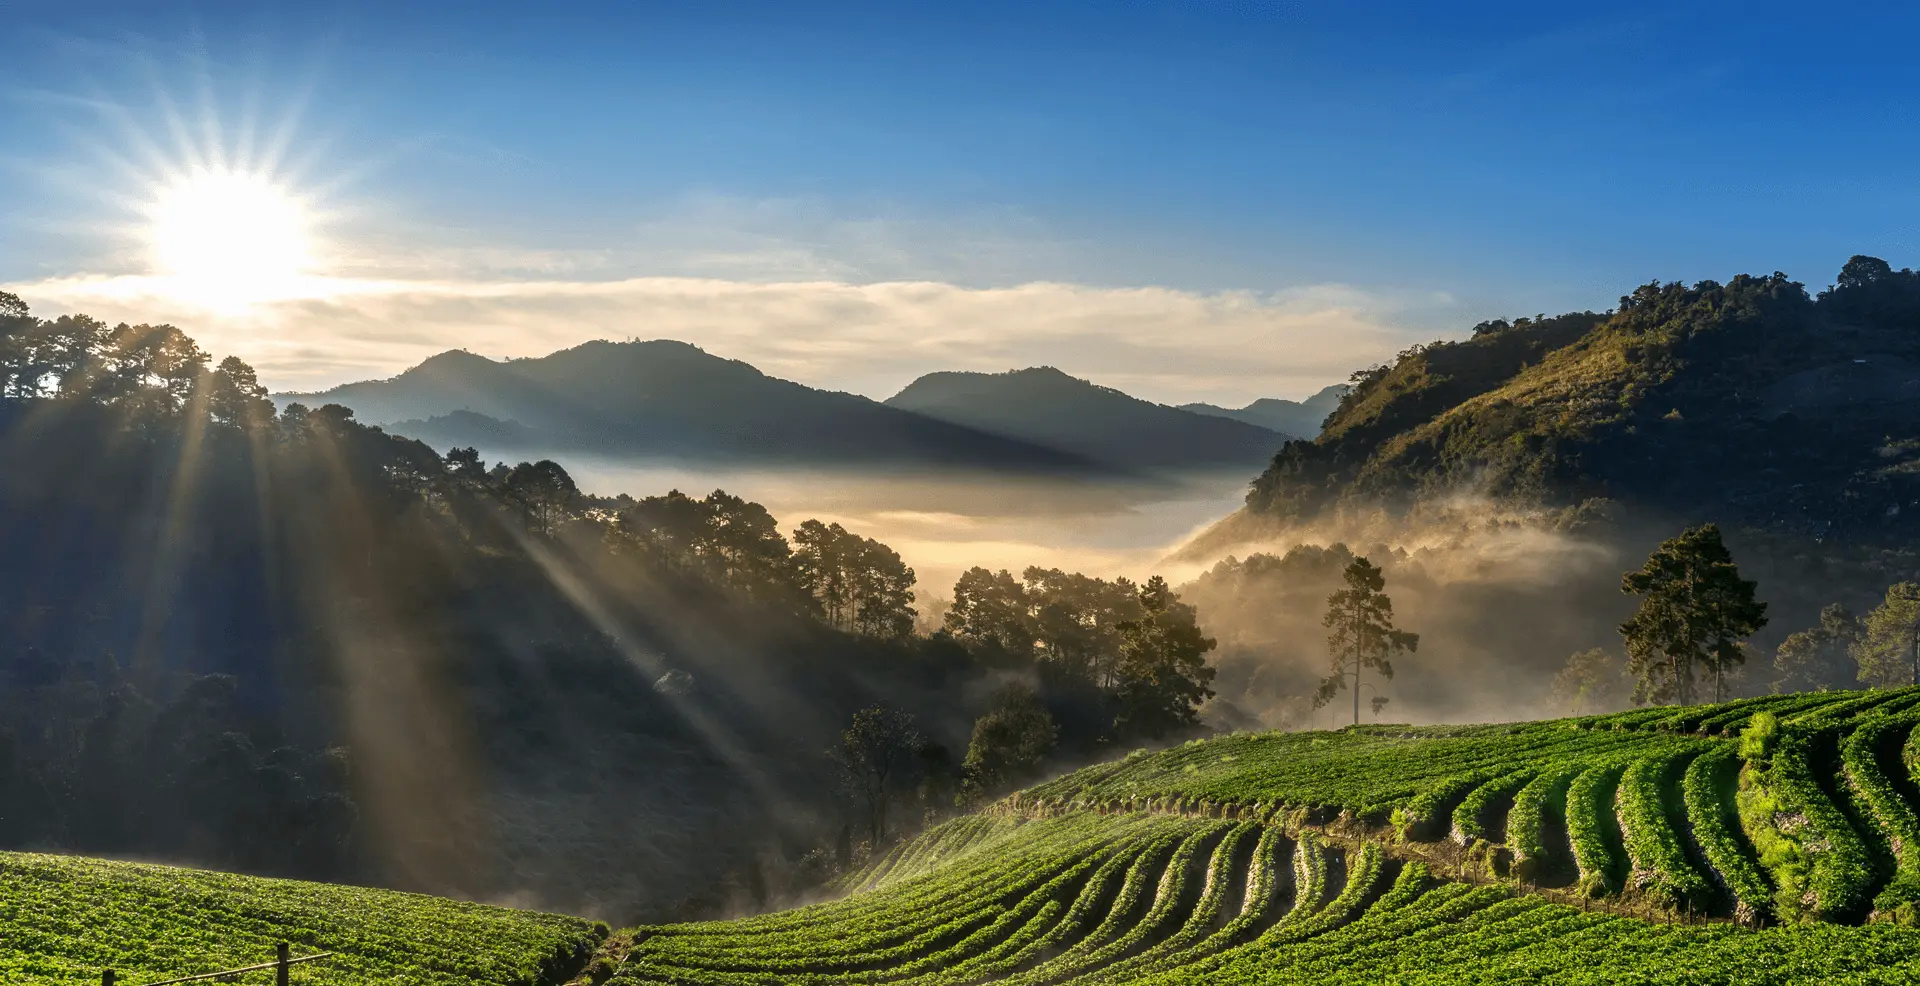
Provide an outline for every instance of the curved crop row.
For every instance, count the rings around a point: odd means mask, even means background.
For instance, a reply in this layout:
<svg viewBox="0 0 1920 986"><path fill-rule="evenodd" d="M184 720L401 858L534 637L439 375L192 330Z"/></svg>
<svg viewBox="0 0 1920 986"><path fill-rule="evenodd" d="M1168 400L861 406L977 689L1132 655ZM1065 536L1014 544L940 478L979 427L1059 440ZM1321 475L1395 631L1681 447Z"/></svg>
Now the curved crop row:
<svg viewBox="0 0 1920 986"><path fill-rule="evenodd" d="M1294 905L1282 919L1282 923L1314 913L1325 903L1328 886L1328 860L1323 841L1310 833L1303 833L1297 843L1293 865L1293 883L1296 889Z"/></svg>
<svg viewBox="0 0 1920 986"><path fill-rule="evenodd" d="M1339 894L1311 912L1303 913L1297 908L1282 921L1251 943L1216 955L1202 968L1250 962L1256 966L1274 949L1288 943L1306 940L1348 923L1361 913L1368 901L1379 893L1382 879L1386 872L1384 853L1377 846L1367 845L1349 854L1345 886ZM1232 971L1223 969L1215 982L1231 981ZM1400 901L1383 896L1378 903L1390 908Z"/></svg>
<svg viewBox="0 0 1920 986"><path fill-rule="evenodd" d="M1742 823L1776 885L1775 912L1783 918L1844 921L1864 915L1870 905L1875 877L1869 853L1852 826L1814 778L1811 756L1812 736L1784 729L1771 734L1763 713L1749 729L1748 762L1737 799ZM1771 735L1770 748L1763 747L1756 737Z"/></svg>
<svg viewBox="0 0 1920 986"><path fill-rule="evenodd" d="M1548 842L1556 837L1564 841L1566 829L1566 799L1568 787L1579 772L1579 768L1562 766L1548 769L1535 776L1516 793L1507 824L1507 844L1513 855L1516 873L1524 879L1538 881L1547 875L1567 854Z"/></svg>
<svg viewBox="0 0 1920 986"><path fill-rule="evenodd" d="M1669 820L1668 791L1673 785L1672 773L1679 759L1669 754L1635 761L1622 773L1616 796L1623 842L1631 867L1627 885L1660 906L1672 909L1703 907L1709 902L1710 884L1689 861L1679 833Z"/></svg>
<svg viewBox="0 0 1920 986"><path fill-rule="evenodd" d="M1129 868L1120 890L1108 907L1106 915L1092 931L1061 953L1045 960L1025 972L999 979L999 986L1027 986L1058 981L1090 966L1108 944L1126 934L1131 926L1129 922L1144 917L1143 907L1150 899L1149 892L1160 884L1161 875L1178 841L1171 835L1155 841Z"/></svg>
<svg viewBox="0 0 1920 986"><path fill-rule="evenodd" d="M1091 820L1045 826L1021 844L1021 851L972 860L946 876L959 881L957 886L933 879L925 887L912 880L894 889L865 895L853 906L826 905L812 911L814 921L777 932L761 929L737 934L695 933L685 926L661 928L644 943L645 958L681 966L722 970L783 969L794 971L822 968L824 963L839 962L842 967L883 964L895 958L939 949L952 942L972 940L982 926L994 926L1013 908L1060 875L1126 843L1113 837L1129 826L1106 829ZM838 919L842 931L825 940L820 930L822 918Z"/></svg>
<svg viewBox="0 0 1920 986"><path fill-rule="evenodd" d="M1565 814L1570 846L1579 874L1579 886L1582 893L1594 895L1616 891L1620 885L1620 858L1623 849L1613 807L1614 791L1622 769L1619 765L1602 763L1588 768L1575 777L1568 789Z"/></svg>
<svg viewBox="0 0 1920 986"><path fill-rule="evenodd" d="M1489 781L1493 775L1486 771L1472 771L1445 778L1416 796L1395 812L1394 823L1403 838L1418 841L1429 841L1441 835L1438 823L1443 819L1451 819L1453 808L1475 789Z"/></svg>
<svg viewBox="0 0 1920 986"><path fill-rule="evenodd" d="M1205 939L1178 953L1167 956L1156 968L1172 969L1198 958L1216 953L1244 942L1251 932L1272 919L1279 904L1279 887L1285 881L1286 869L1278 864L1278 849L1284 839L1280 829L1268 828L1263 833L1250 865L1246 895L1240 913Z"/></svg>
<svg viewBox="0 0 1920 986"><path fill-rule="evenodd" d="M1006 823L999 816L973 814L954 819L897 846L878 862L853 876L847 883L856 890L867 890L924 872L928 867L952 858L974 845L984 833L991 832Z"/></svg>
<svg viewBox="0 0 1920 986"><path fill-rule="evenodd" d="M1488 781L1474 788L1461 800L1452 813L1451 838L1464 845L1479 840L1491 840L1495 834L1491 830L1493 816L1498 813L1501 803L1534 778L1535 771L1523 769Z"/></svg>
<svg viewBox="0 0 1920 986"><path fill-rule="evenodd" d="M1143 916L1120 934L1075 957L1071 966L1056 967L1055 973L1101 968L1144 947L1150 937L1166 928L1178 914L1178 906L1186 889L1195 856L1208 840L1221 834L1226 825L1212 824L1198 829L1181 841L1162 870L1149 907ZM1137 901L1128 902L1130 911Z"/></svg>
<svg viewBox="0 0 1920 986"><path fill-rule="evenodd" d="M1101 904L1112 900L1108 891L1117 893L1124 874L1149 847L1135 846L1133 853L1112 856L1097 870L1059 921L1046 928L1036 921L1007 942L1000 955L992 960L924 979L926 985L972 981L979 977L998 977L1027 965L1037 957L1068 946L1087 930Z"/></svg>
<svg viewBox="0 0 1920 986"><path fill-rule="evenodd" d="M1773 889L1751 853L1731 807L1738 758L1730 747L1705 752L1688 765L1683 780L1683 792L1689 826L1716 879L1733 899L1735 918L1743 923L1755 923L1771 918Z"/></svg>
<svg viewBox="0 0 1920 986"><path fill-rule="evenodd" d="M1860 725L1842 744L1842 764L1850 790L1864 807L1897 867L1891 882L1874 898L1873 914L1909 926L1920 922L1920 819L1901 784L1883 766L1883 750L1895 744L1905 746L1914 730L1913 719L1874 718Z"/></svg>
<svg viewBox="0 0 1920 986"><path fill-rule="evenodd" d="M1731 736L1736 736L1745 729L1756 715L1765 712L1777 718L1790 716L1845 700L1852 693L1844 692L1798 693L1767 697L1725 707L1725 710L1703 720L1698 727L1701 731Z"/></svg>
<svg viewBox="0 0 1920 986"><path fill-rule="evenodd" d="M888 886L848 899L809 905L789 910L751 917L718 925L700 922L657 926L645 929L650 939L673 938L687 940L721 938L736 940L760 934L781 934L816 924L821 916L829 913L841 918L864 911L897 915L920 906L952 902L953 888L944 883L967 884L968 894L992 890L972 885L984 875L1005 872L1006 860L996 855L955 853L956 858L965 856L964 863L950 863L936 879L920 873L889 882ZM1026 851L1031 834L1042 829L1052 834L1063 830L1062 824L1028 823L1007 826L996 834ZM1084 827L1089 834L1100 830L1083 818L1065 824ZM945 825L921 837L932 841L945 838ZM1109 836L1116 830L1106 829Z"/></svg>
<svg viewBox="0 0 1920 986"><path fill-rule="evenodd" d="M779 947L758 952L717 954L660 949L654 939L643 942L629 958L637 970L678 983L713 985L762 982L771 973L782 982L797 984L859 982L878 982L937 973L952 976L979 968L998 971L1007 960L1056 928L1069 908L1062 902L1086 873L1116 854L1117 845L1085 854L1010 907L992 906L955 919L954 923L972 926L961 935L927 936L889 948L868 952L830 947L850 937L848 925L858 921L840 921L814 929L814 933L793 935Z"/></svg>
<svg viewBox="0 0 1920 986"><path fill-rule="evenodd" d="M1853 694L1840 700L1823 704L1791 715L1778 716L1786 726L1815 727L1837 725L1848 719L1859 718L1870 712L1887 712L1910 705L1918 697L1911 689L1897 690L1875 690Z"/></svg>
<svg viewBox="0 0 1920 986"><path fill-rule="evenodd" d="M1205 886L1184 923L1169 936L1135 955L1109 965L1095 974L1077 981L1089 984L1119 982L1150 968L1171 955L1178 955L1207 934L1221 914L1233 876L1230 871L1239 842L1258 827L1252 823L1244 823L1228 833L1215 849L1207 869Z"/></svg>

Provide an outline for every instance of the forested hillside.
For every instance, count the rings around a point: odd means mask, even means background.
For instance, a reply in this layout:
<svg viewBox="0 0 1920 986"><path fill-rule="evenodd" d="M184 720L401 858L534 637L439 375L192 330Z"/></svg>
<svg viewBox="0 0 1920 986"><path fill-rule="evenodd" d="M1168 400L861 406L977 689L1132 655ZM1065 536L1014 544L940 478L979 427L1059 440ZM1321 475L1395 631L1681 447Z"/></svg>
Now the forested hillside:
<svg viewBox="0 0 1920 986"><path fill-rule="evenodd" d="M1877 679L1846 656L1871 612L1892 621L1920 566L1920 402L1920 274L1856 256L1816 295L1782 273L1692 284L1650 283L1621 298L1616 311L1482 322L1465 338L1412 347L1389 363L1360 371L1318 438L1288 443L1251 485L1244 509L1193 540L1183 557L1213 567L1184 590L1220 638L1221 694L1249 712L1297 703L1319 668L1312 602L1333 588L1323 552L1365 555L1385 568L1412 627L1429 632L1423 653L1400 664L1405 677L1388 691L1408 716L1437 719L1508 718L1565 708L1555 677L1625 663L1616 627L1631 611L1619 577L1677 530L1715 523L1745 578L1755 579L1768 618L1738 652L1734 695L1805 686L1854 687ZM1263 716L1271 724L1306 721L1297 711ZM1795 671L1815 652L1823 669L1811 676ZM1602 701L1625 702L1624 690L1597 687Z"/></svg>
<svg viewBox="0 0 1920 986"><path fill-rule="evenodd" d="M1622 298L1616 312L1483 323L1465 340L1414 347L1389 364L1360 372L1318 439L1290 444L1253 485L1248 509L1277 518L1306 519L1343 505L1394 504L1465 489L1564 509L1598 497L1645 509L1817 538L1893 540L1911 530L1920 489L1913 480L1920 355L1920 274L1856 256L1816 299L1782 273L1687 285L1651 283Z"/></svg>
<svg viewBox="0 0 1920 986"><path fill-rule="evenodd" d="M1100 642L1099 667L1038 668L1043 654L952 635L916 635L915 574L888 545L815 519L784 527L760 505L723 493L590 497L553 461L487 464L471 447L443 452L362 424L342 405L274 407L244 361L214 360L174 326L108 325L78 314L44 320L0 294L0 717L0 847L170 859L224 868L517 901L615 918L755 907L807 887L970 799L997 795L1055 756L1087 758L1126 743L1186 735L1205 696L1204 639L1164 582L1114 584L1127 620ZM1091 601L1055 593L1053 611L1071 614Z"/></svg>

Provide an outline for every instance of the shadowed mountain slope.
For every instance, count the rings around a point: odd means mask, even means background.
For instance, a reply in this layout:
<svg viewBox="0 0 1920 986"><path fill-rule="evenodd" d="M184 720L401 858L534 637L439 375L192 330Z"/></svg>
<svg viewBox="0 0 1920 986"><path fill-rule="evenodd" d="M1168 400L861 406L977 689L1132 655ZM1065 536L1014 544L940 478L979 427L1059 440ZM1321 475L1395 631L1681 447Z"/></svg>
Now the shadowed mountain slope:
<svg viewBox="0 0 1920 986"><path fill-rule="evenodd" d="M1226 467L1265 461L1287 440L1287 436L1243 421L1201 414L1149 402L1070 376L1049 366L1001 373L941 372L920 377L885 403L891 406L1028 443L1054 448L1093 460L1142 469L1175 470Z"/></svg>
<svg viewBox="0 0 1920 986"><path fill-rule="evenodd" d="M1241 408L1227 408L1205 403L1180 404L1181 409L1201 414L1235 419L1292 437L1309 438L1319 435L1324 421L1339 405L1341 399L1351 388L1346 383L1327 386L1303 401L1268 398L1259 399Z"/></svg>
<svg viewBox="0 0 1920 986"><path fill-rule="evenodd" d="M788 464L876 464L1090 475L1103 471L1076 455L887 406L856 395L818 390L768 376L744 362L716 357L688 344L671 341L613 343L598 340L538 358L498 362L460 350L440 354L391 379L347 384L321 393L279 395L280 402L337 403L353 408L359 419L445 442L588 452L614 456Z"/></svg>

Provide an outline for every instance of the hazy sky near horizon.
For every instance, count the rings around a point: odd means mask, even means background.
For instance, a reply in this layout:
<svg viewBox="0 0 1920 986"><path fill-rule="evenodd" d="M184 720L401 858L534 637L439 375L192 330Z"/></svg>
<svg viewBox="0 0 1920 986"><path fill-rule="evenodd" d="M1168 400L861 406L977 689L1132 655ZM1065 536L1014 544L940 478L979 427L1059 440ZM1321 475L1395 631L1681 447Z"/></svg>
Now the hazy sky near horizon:
<svg viewBox="0 0 1920 986"><path fill-rule="evenodd" d="M1419 340L1460 333L1483 318L1610 306L1637 283L1784 270L1817 289L1856 251L1910 266L1920 242L1920 68L1908 53L1920 13L1834 6L1226 3L203 3L15 0L4 5L9 57L0 63L0 282L48 315L81 310L113 321L174 321L216 352L248 357L275 388L301 389L394 372L448 347L499 357L535 355L592 338L680 338L804 383L884 397L927 370L1051 365L1164 402L1303 395ZM251 231L281 202L236 179L197 199L178 190L205 170L261 181L300 212L298 251L192 242L194 209ZM208 258L259 267L257 278L208 278Z"/></svg>

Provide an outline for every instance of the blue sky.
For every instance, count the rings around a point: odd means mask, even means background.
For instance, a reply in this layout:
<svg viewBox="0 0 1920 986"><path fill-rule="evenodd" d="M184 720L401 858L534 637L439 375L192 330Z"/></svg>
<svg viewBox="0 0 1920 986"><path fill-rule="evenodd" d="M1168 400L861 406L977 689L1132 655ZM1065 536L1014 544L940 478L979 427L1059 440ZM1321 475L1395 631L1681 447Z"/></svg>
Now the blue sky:
<svg viewBox="0 0 1920 986"><path fill-rule="evenodd" d="M1164 400L1302 393L1406 344L1496 316L1606 307L1639 282L1784 270L1818 288L1855 251L1911 265L1920 242L1920 69L1910 54L1920 15L1893 9L1749 5L1373 5L1259 2L878 4L186 4L8 3L9 56L0 66L0 278L45 308L121 305L50 286L75 277L141 274L137 219L139 142L148 138L174 158L165 101L192 125L185 145L236 145L248 117L289 134L279 175L318 202L328 274L440 286L433 302L306 302L248 315L160 311L294 384L389 372L438 346L518 356L594 335L679 335L799 380L880 395L925 370L1045 361ZM728 300L662 303L653 282L609 300L590 284L697 277ZM929 302L857 289L907 281L937 284ZM767 295L765 284L826 283L838 296ZM473 317L474 297L496 298L513 316ZM583 309L548 302L584 293L602 299ZM1002 295L1038 281L1072 290ZM860 331L828 322L852 304Z"/></svg>

